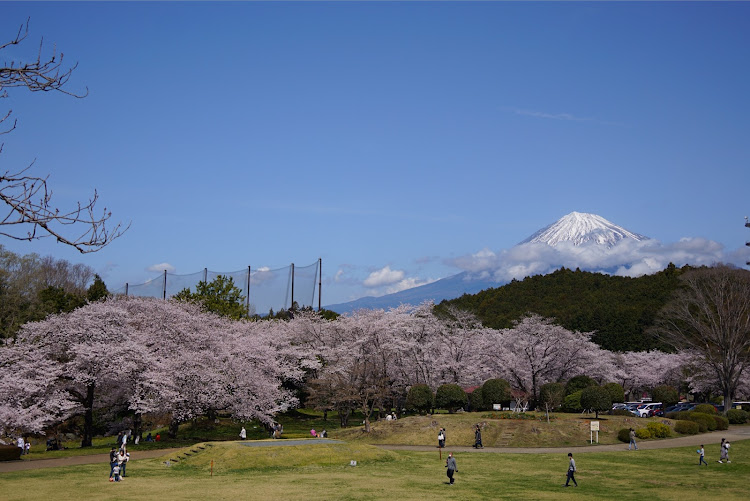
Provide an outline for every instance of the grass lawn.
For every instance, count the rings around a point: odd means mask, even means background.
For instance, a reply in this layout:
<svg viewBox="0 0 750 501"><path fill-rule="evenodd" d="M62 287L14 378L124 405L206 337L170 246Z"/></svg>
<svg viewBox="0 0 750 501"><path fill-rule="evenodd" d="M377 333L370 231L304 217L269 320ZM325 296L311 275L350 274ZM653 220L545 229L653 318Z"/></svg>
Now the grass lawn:
<svg viewBox="0 0 750 501"><path fill-rule="evenodd" d="M310 429L327 430L330 438L374 444L436 445L439 428L446 427L447 445L471 446L474 441L474 425L482 425L483 444L487 447L551 447L588 445L590 437L590 424L595 415L556 413L548 424L543 413L527 413L528 419L498 419L500 414L487 412L448 414L444 413L422 416L412 416L394 421L372 421L372 433L364 433L361 414L355 413L350 420L348 428L341 428L337 413L331 411L325 421L322 412L309 409L298 409L279 416L279 420L284 426L283 439L310 438ZM270 438L268 433L259 422L241 422L226 418L216 421L203 418L181 424L177 439L168 439L166 428L148 430L155 436L157 432L161 434L161 442L140 442L137 446L131 443L127 445L131 452L188 446L198 442L238 440L240 428L245 425L248 441ZM41 442L32 446L30 455L22 457L27 460L107 453L114 444L115 437L96 437L91 448L80 448L80 442L65 442L66 450L45 452ZM651 421L673 424L671 420L660 418L643 418L601 415L598 420L600 424L599 444L618 444L617 433L621 428L641 428Z"/></svg>
<svg viewBox="0 0 750 501"><path fill-rule="evenodd" d="M448 447L440 460L437 452L398 452L382 450L360 442L296 446L248 447L236 442L213 442L201 452L169 467L162 462L168 458L134 461L128 466L128 477L121 483L108 483L109 464L42 469L1 474L0 479L0 498L7 500L28 500L47 499L79 501L109 497L153 500L256 499L298 500L420 500L448 496L455 499L627 499L639 500L747 499L747 480L750 476L750 441L733 442L731 464L717 464L718 445L707 446L709 466L699 467L695 447L630 452L590 453L577 456L579 488L563 488L567 463L566 454L514 454L462 453L457 455L456 486L446 486L444 462ZM348 466L351 460L359 461L356 467Z"/></svg>
<svg viewBox="0 0 750 501"><path fill-rule="evenodd" d="M661 418L644 418L602 415L597 420L593 414L584 415L580 414L554 413L548 424L543 413L530 412L525 414L526 419L497 419L501 416L508 416L508 413L477 412L473 413L439 414L411 417L394 421L378 421L373 423L371 433L364 433L361 425L329 432L329 437L378 444L437 445L437 435L441 426L446 429L447 444L469 446L474 444L474 426L479 423L482 427L482 438L484 447L549 447L582 446L590 443L590 422L596 420L600 423L599 444L623 443L617 439L617 432L623 428L645 428L650 421L661 422L673 426L673 420Z"/></svg>

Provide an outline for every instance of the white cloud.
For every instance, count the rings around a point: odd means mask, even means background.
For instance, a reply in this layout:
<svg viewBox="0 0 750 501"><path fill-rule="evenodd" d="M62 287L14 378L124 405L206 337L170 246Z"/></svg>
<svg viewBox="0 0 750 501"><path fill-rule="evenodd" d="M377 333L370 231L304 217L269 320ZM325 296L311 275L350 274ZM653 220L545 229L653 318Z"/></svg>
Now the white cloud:
<svg viewBox="0 0 750 501"><path fill-rule="evenodd" d="M414 277L406 278L387 288L386 290L386 294L389 294L416 287L429 284L435 281L435 279L425 279L425 280Z"/></svg>
<svg viewBox="0 0 750 501"><path fill-rule="evenodd" d="M663 270L670 262L679 267L688 264L696 266L713 264L723 262L742 266L750 255L750 251L737 250L725 253L722 244L702 238L683 238L678 242L667 245L652 239L639 242L634 240L623 240L611 248L593 244L576 246L565 241L554 247L539 243L522 244L497 253L484 249L474 254L453 259L449 263L478 277L490 275L497 282L506 282L514 278L519 280L532 275L549 273L561 267L603 272L615 275L634 277Z"/></svg>
<svg viewBox="0 0 750 501"><path fill-rule="evenodd" d="M363 281L363 286L370 288L378 287L386 285L391 285L404 279L405 273L401 270L391 270L389 265L388 265L381 269L373 272Z"/></svg>
<svg viewBox="0 0 750 501"><path fill-rule="evenodd" d="M344 271L343 269L339 269L336 273L334 277L334 281L336 282L340 282L342 279L344 275Z"/></svg>
<svg viewBox="0 0 750 501"><path fill-rule="evenodd" d="M173 273L177 270L174 266L168 263L164 262L164 263L155 264L146 268L146 271L153 272L164 272L165 270L169 273Z"/></svg>

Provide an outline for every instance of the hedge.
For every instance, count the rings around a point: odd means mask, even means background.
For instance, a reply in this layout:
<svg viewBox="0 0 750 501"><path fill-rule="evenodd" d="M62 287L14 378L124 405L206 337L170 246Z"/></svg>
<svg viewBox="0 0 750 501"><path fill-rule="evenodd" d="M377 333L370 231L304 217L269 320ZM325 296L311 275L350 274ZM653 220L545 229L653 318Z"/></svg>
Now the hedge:
<svg viewBox="0 0 750 501"><path fill-rule="evenodd" d="M636 437L639 439L648 439L652 438L652 436L651 431L647 428L638 428L639 429L635 430L636 433Z"/></svg>
<svg viewBox="0 0 750 501"><path fill-rule="evenodd" d="M691 409L695 412L709 414L717 414L716 408L711 404L699 404L693 409Z"/></svg>
<svg viewBox="0 0 750 501"><path fill-rule="evenodd" d="M20 460L21 454L21 448L14 445L0 445L0 461Z"/></svg>
<svg viewBox="0 0 750 501"><path fill-rule="evenodd" d="M691 421L683 420L679 420L675 422L674 428L675 432L682 434L690 435L694 435L699 433L699 427L698 423Z"/></svg>
<svg viewBox="0 0 750 501"><path fill-rule="evenodd" d="M694 412L690 412L686 419L697 423L699 427L699 432L704 433L707 431L714 431L716 428L716 421L714 420L712 415L702 413Z"/></svg>
<svg viewBox="0 0 750 501"><path fill-rule="evenodd" d="M729 422L729 421L726 417L715 415L713 417L716 423L716 430L728 430Z"/></svg>
<svg viewBox="0 0 750 501"><path fill-rule="evenodd" d="M671 435L671 431L669 426L662 423L656 422L649 422L647 427L652 437L657 438L666 438Z"/></svg>
<svg viewBox="0 0 750 501"><path fill-rule="evenodd" d="M732 409L727 411L727 416L729 424L743 424L747 423L750 416L750 413L742 409Z"/></svg>
<svg viewBox="0 0 750 501"><path fill-rule="evenodd" d="M623 428L621 429L620 429L617 436L619 440L625 443L629 443L630 442L629 433L629 428Z"/></svg>

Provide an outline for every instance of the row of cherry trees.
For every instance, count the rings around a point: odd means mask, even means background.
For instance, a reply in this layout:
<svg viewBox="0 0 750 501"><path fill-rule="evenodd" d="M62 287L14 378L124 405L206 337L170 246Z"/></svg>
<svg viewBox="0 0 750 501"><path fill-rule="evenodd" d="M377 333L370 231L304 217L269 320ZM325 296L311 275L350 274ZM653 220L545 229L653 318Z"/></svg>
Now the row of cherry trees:
<svg viewBox="0 0 750 501"><path fill-rule="evenodd" d="M274 336L274 330L259 328L260 324L238 322L201 311L198 305L142 298L122 297L93 303L67 314L53 315L44 321L25 324L16 339L0 350L0 425L4 431L39 432L74 415L84 416L82 446L91 445L94 410L125 404L137 417L148 412L171 413L171 433L175 433L179 422L217 410L229 410L237 419L257 419L269 423L274 414L298 405L296 397L283 387L284 383L299 383L309 362L313 368L317 362L308 359L289 343Z"/></svg>
<svg viewBox="0 0 750 501"><path fill-rule="evenodd" d="M338 410L343 426L354 408L364 413L366 429L376 408L402 407L409 386L425 383L434 389L447 382L469 388L492 378L507 378L516 393L536 402L541 385L585 374L603 383L618 382L629 394L664 384L676 386L686 381L701 391L716 385L716 380L688 353L667 354L659 352L615 353L604 350L590 340L590 334L569 331L540 316L529 314L510 329L488 329L466 312L453 310L438 318L429 304L390 310L363 310L329 321L311 312L299 312L289 321L236 321L202 311L194 304L143 298L120 297L90 304L72 312L25 325L15 340L0 349L0 432L39 432L74 415L84 416L83 446L91 443L93 413L98 409L125 405L136 417L153 412L172 414L171 432L175 434L180 421L226 409L237 419L258 419L267 423L278 413L299 404L291 388L306 387L309 405Z"/></svg>

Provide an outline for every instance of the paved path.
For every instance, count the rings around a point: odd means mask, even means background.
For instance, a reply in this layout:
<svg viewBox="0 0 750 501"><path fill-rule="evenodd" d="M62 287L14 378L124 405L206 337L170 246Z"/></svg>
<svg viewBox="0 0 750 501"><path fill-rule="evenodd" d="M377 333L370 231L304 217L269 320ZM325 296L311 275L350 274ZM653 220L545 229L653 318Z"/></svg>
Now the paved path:
<svg viewBox="0 0 750 501"><path fill-rule="evenodd" d="M730 426L729 430L712 432L690 436L652 441L639 441L639 449L647 450L720 443L722 437L731 441L750 439L750 426ZM627 446L622 443L609 445L596 445L576 447L537 448L487 447L480 449L458 446L445 448L446 452L501 453L562 453L572 452L578 453L620 451L627 451ZM109 453L61 458L0 462L0 473L42 468L101 463L106 465L109 461ZM308 440L252 441L244 442L243 445L252 446L276 446L339 442L331 439L306 439ZM188 447L131 452L134 461L159 457L180 451ZM377 447L392 450L435 451L436 447L432 446L392 445L384 444Z"/></svg>
<svg viewBox="0 0 750 501"><path fill-rule="evenodd" d="M326 443L345 443L341 440L325 439L319 439L280 440L262 441L254 441L240 442L242 446L255 447L266 447L289 446Z"/></svg>
<svg viewBox="0 0 750 501"><path fill-rule="evenodd" d="M96 454L47 459L27 460L23 460L0 462L0 473L42 468L78 465L100 463L105 464L109 464L109 453ZM184 447L180 448L158 449L154 450L131 452L131 460L147 459L159 457L185 449Z"/></svg>
<svg viewBox="0 0 750 501"><path fill-rule="evenodd" d="M733 441L750 439L750 426L730 426L729 430L709 432L701 434L668 439L649 441L637 441L639 450L647 450L658 449L715 444L719 444L723 438ZM513 454L544 453L553 453L572 452L577 453L627 451L627 444L619 443L618 444L556 447L486 447L482 449L476 449L470 446L452 446L444 448L446 452L508 453ZM392 450L435 451L436 446L422 446L378 444L380 448Z"/></svg>

